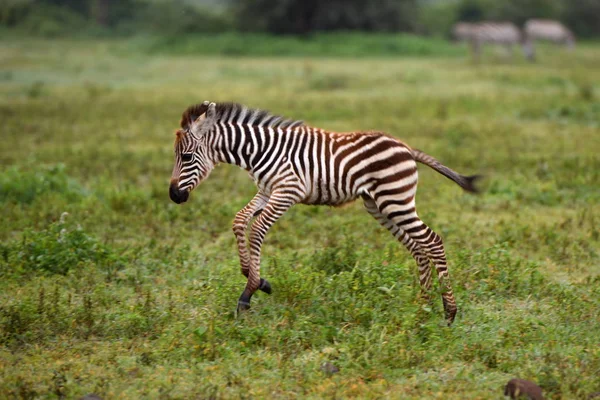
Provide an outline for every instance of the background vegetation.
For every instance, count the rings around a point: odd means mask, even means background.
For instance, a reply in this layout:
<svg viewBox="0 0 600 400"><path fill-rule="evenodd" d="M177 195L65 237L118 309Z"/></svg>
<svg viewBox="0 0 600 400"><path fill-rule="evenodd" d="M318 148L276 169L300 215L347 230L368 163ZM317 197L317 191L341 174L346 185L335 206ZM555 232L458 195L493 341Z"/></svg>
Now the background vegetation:
<svg viewBox="0 0 600 400"><path fill-rule="evenodd" d="M318 39L325 43L338 41L342 58L215 57L217 50L167 51L168 44L156 49L143 40L41 40L13 37L0 41L0 166L0 398L75 398L92 391L106 398L315 398L500 399L503 385L514 376L538 381L548 398L583 398L600 389L600 265L599 261L600 169L599 46L588 44L567 55L560 49L542 47L537 65L518 58L509 63L490 50L479 65L471 64L464 49L418 38L418 44L437 50L414 57L347 57L371 39L339 34ZM172 166L172 134L185 107L204 100L235 100L334 130L381 129L427 151L460 172L486 174L485 194L472 197L427 168L420 168L421 183L417 201L422 218L444 237L459 309L453 328L445 328L439 297L430 304L419 304L416 268L409 254L356 204L340 208L296 206L277 223L266 239L263 273L273 284L274 295L256 294L251 311L238 320L232 315L243 284L230 225L234 215L256 192L246 173L230 166L219 167L183 207L168 201L167 188ZM292 50L306 55L312 45L289 37ZM412 37L382 36L384 43L406 45ZM338 374L322 366L325 362L339 368Z"/></svg>
<svg viewBox="0 0 600 400"><path fill-rule="evenodd" d="M158 35L209 34L232 32L261 32L302 35L305 39L315 32L336 31L403 32L448 38L452 24L458 21L505 20L521 25L529 18L549 18L561 20L579 36L587 38L600 36L600 25L598 19L600 4L597 0L372 0L334 0L325 2L313 0L81 0L4 0L0 5L0 26L30 35L49 36L128 36L136 34Z"/></svg>

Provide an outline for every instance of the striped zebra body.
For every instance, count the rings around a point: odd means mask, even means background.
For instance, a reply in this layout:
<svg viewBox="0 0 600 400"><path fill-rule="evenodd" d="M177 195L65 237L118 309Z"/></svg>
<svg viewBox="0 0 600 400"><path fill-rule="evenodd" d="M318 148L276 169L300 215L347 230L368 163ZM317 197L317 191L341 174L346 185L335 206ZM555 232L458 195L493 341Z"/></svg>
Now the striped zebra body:
<svg viewBox="0 0 600 400"><path fill-rule="evenodd" d="M238 311L249 308L250 298L258 288L270 294L270 284L260 277L260 259L262 243L269 228L294 204L326 205L337 206L361 198L368 212L408 248L418 264L422 293L425 298L431 288L432 264L435 268L443 288L442 298L448 323L452 322L456 314L456 305L449 281L446 258L441 238L419 219L416 212L415 199L418 178L416 162L424 163L453 180L466 190L474 191L473 181L476 177L465 177L442 165L431 157L381 132L334 133L308 126L299 121L285 120L262 111L250 109L238 104L205 102L191 107L182 115L181 129L176 132L175 162L170 189L170 198L177 203L186 201L190 191L202 181L219 162L237 165L248 171L258 187L258 193L234 218L233 229L237 241L242 273L249 279L238 303ZM253 217L257 218L252 224L247 243L246 232Z"/></svg>
<svg viewBox="0 0 600 400"><path fill-rule="evenodd" d="M481 55L482 49L485 44L492 44L502 46L506 49L507 53L512 54L512 46L521 44L522 39L521 32L517 26L509 22L491 22L469 23L460 22L455 25L453 29L453 34L456 39L460 41L464 41L469 42L475 59L479 59Z"/></svg>
<svg viewBox="0 0 600 400"><path fill-rule="evenodd" d="M288 193L299 203L311 205L329 205L338 206L354 200L369 191L374 181L383 179L390 175L394 175L399 179L409 179L408 185L416 182L414 161L409 149L395 140L380 133L344 134L331 133L303 125L290 131L279 128L258 130L261 142L273 143L270 149L265 147L264 159L277 154L277 159L263 165L267 168L260 168L260 164L251 160L248 165L252 176L260 190L269 196L283 184L287 185ZM369 163L389 163L387 168L366 168ZM349 154L356 155L352 159Z"/></svg>
<svg viewBox="0 0 600 400"><path fill-rule="evenodd" d="M526 45L528 49L528 55L530 59L534 59L535 55L534 44L537 41L547 41L556 44L564 44L570 49L574 48L575 42L575 36L568 28L558 21L551 20L529 19L524 26L524 32Z"/></svg>

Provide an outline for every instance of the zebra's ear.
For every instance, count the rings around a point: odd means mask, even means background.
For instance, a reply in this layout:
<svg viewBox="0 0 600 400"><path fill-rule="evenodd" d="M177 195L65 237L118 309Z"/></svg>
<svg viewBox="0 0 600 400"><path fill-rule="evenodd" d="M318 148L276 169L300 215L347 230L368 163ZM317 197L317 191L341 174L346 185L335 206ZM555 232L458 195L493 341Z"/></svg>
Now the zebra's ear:
<svg viewBox="0 0 600 400"><path fill-rule="evenodd" d="M216 118L216 103L206 101L202 103L203 113L197 117L193 124L198 124L203 122L207 119L211 119L211 120Z"/></svg>
<svg viewBox="0 0 600 400"><path fill-rule="evenodd" d="M216 118L216 103L212 102L204 102L209 104L207 106L206 116L207 118L212 119Z"/></svg>
<svg viewBox="0 0 600 400"><path fill-rule="evenodd" d="M194 116L197 118L192 122L195 124L202 122L207 118L208 110L210 106L210 104L215 104L208 101L204 101L199 107L199 115Z"/></svg>
<svg viewBox="0 0 600 400"><path fill-rule="evenodd" d="M206 112L210 103L209 101L204 101L203 103L191 106L186 109L182 116L180 123L182 129L187 129L195 123L201 122L206 116Z"/></svg>
<svg viewBox="0 0 600 400"><path fill-rule="evenodd" d="M190 125L189 125L193 133L200 136L210 131L214 125L216 121L217 112L216 111L216 103L206 101L200 105L201 109L201 113L198 113L193 116L195 119L191 120Z"/></svg>

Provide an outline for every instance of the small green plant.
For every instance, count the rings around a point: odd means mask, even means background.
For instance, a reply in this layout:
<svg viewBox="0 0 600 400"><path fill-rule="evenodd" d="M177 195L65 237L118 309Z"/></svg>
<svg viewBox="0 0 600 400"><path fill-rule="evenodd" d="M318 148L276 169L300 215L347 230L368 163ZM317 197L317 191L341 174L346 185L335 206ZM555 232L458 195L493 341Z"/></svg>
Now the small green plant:
<svg viewBox="0 0 600 400"><path fill-rule="evenodd" d="M580 97L584 100L590 102L594 100L594 87L592 83L588 82L584 83L581 83L578 87Z"/></svg>
<svg viewBox="0 0 600 400"><path fill-rule="evenodd" d="M37 82L32 83L30 87L27 89L26 93L28 97L34 99L42 96L44 92L44 82L40 81L35 81Z"/></svg>
<svg viewBox="0 0 600 400"><path fill-rule="evenodd" d="M331 74L329 75L325 75L315 76L311 78L308 82L308 87L313 90L323 90L327 91L332 90L339 90L344 89L348 87L351 81L349 77L347 76L336 74Z"/></svg>
<svg viewBox="0 0 600 400"><path fill-rule="evenodd" d="M26 231L20 240L15 240L11 243L5 244L0 248L3 258L0 264L0 275L9 275L23 273L44 273L65 275L71 270L86 264L91 263L101 268L113 270L116 265L121 265L122 261L112 250L87 233L78 225L73 222L69 222L68 214L64 212L59 221L50 224L47 228L40 231Z"/></svg>
<svg viewBox="0 0 600 400"><path fill-rule="evenodd" d="M343 271L351 271L356 265L358 258L354 243L350 238L345 238L347 239L338 243L334 243L315 252L312 257L311 264L316 270L324 271L328 274L337 274Z"/></svg>
<svg viewBox="0 0 600 400"><path fill-rule="evenodd" d="M0 173L0 202L12 202L24 204L29 204L38 198L50 193L58 193L65 197L67 201L71 202L79 200L86 194L86 190L76 181L67 175L65 164L57 164L49 166L41 166L33 170L25 170L14 166L7 169Z"/></svg>

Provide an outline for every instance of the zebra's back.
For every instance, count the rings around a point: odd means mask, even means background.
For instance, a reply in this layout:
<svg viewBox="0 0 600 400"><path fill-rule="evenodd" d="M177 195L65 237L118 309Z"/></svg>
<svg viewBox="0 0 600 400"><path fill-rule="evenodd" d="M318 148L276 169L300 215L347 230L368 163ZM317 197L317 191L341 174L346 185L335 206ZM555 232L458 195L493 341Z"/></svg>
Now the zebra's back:
<svg viewBox="0 0 600 400"><path fill-rule="evenodd" d="M271 157L278 160L279 168L269 170L269 174L261 175L260 172L254 176L258 186L264 191L269 192L273 182L278 182L282 179L294 183L303 204L338 206L354 200L367 193L375 186L387 185L396 188L401 188L412 197L417 178L416 163L408 146L398 140L380 132L335 133L309 127L301 127L289 132L275 130L271 134L285 142L279 146L280 152L274 144Z"/></svg>
<svg viewBox="0 0 600 400"><path fill-rule="evenodd" d="M574 39L574 36L568 28L558 21L552 20L547 20L531 19L526 22L524 28L525 34L529 39L540 40L547 40L553 42L562 42Z"/></svg>
<svg viewBox="0 0 600 400"><path fill-rule="evenodd" d="M518 43L521 39L521 34L519 28L511 22L481 22L473 26L472 31L473 40L484 43L509 44L513 44Z"/></svg>

